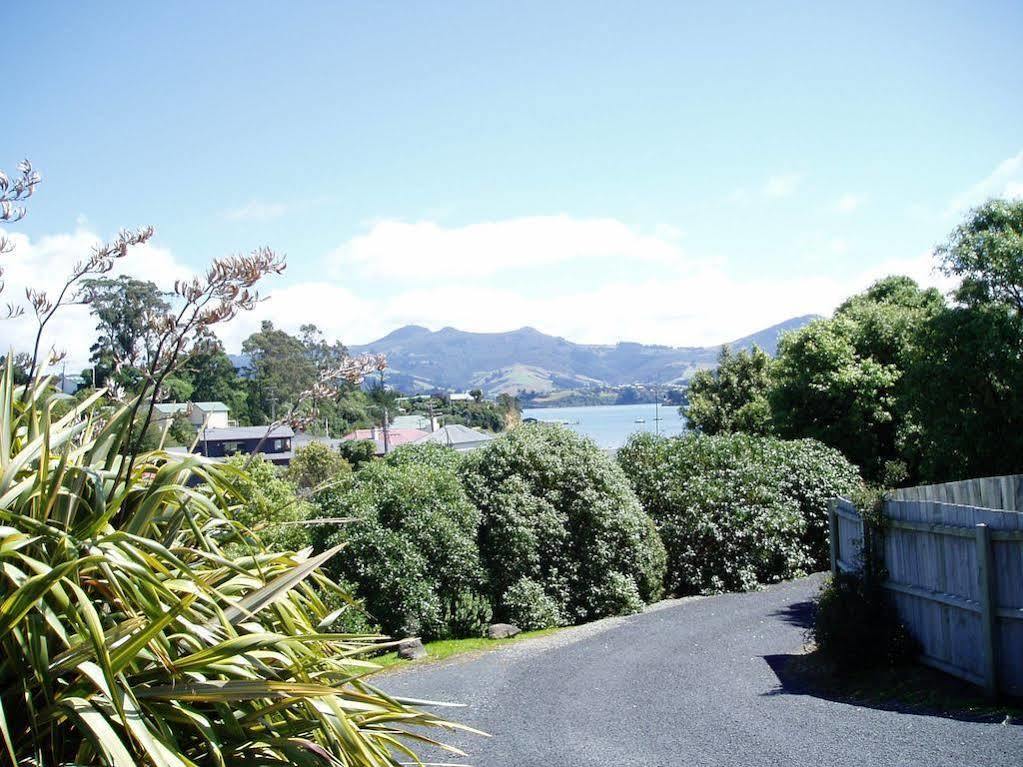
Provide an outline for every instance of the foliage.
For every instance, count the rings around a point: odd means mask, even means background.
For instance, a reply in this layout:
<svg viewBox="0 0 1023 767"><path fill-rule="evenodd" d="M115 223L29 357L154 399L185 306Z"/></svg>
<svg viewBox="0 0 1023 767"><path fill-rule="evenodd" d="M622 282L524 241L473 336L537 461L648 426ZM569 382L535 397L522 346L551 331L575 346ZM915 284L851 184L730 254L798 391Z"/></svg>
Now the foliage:
<svg viewBox="0 0 1023 767"><path fill-rule="evenodd" d="M243 342L242 351L251 357L254 373L250 384L249 397L250 417L254 423L266 423L274 419L278 411L284 412L288 406L298 403L301 393L313 386L317 377L317 369L300 340L274 327L270 321L263 321L259 332L252 334Z"/></svg>
<svg viewBox="0 0 1023 767"><path fill-rule="evenodd" d="M448 628L449 635L455 637L475 637L482 636L489 625L492 617L492 607L487 597L481 593L465 591L458 594L445 605L444 621Z"/></svg>
<svg viewBox="0 0 1023 767"><path fill-rule="evenodd" d="M341 442L338 446L339 453L354 470L358 470L363 465L373 460L376 448L375 443L371 440L348 440Z"/></svg>
<svg viewBox="0 0 1023 767"><path fill-rule="evenodd" d="M679 410L691 427L703 433L712 435L739 432L764 435L770 431L770 409L767 397L772 359L758 347L733 353L726 344L721 348L716 369L699 371L692 377L688 390L688 404Z"/></svg>
<svg viewBox="0 0 1023 767"><path fill-rule="evenodd" d="M811 439L798 440L771 440L763 445L764 459L775 469L782 494L796 502L804 523L803 544L808 568L815 570L825 569L829 563L829 501L836 497L851 499L860 498L864 484L855 466L849 463L839 451Z"/></svg>
<svg viewBox="0 0 1023 767"><path fill-rule="evenodd" d="M856 472L837 452L810 441L787 443L776 439L741 435L711 437L691 434L671 439L638 433L619 452L618 457L641 502L656 524L668 553L667 589L675 594L744 590L800 574L827 559L827 498L850 493L857 483Z"/></svg>
<svg viewBox="0 0 1023 767"><path fill-rule="evenodd" d="M921 435L909 460L920 467L919 472L924 480L943 481L1023 472L1023 317L1000 303L982 306L951 308L934 317L921 329L913 365L907 375L906 392L907 407Z"/></svg>
<svg viewBox="0 0 1023 767"><path fill-rule="evenodd" d="M480 552L487 572L492 603L505 609L507 591L524 577L538 583L557 607L559 622L575 623L632 610L636 604L620 598L623 582L631 583L631 592L646 602L660 597L666 555L650 519L644 514L618 466L591 442L564 428L548 424L525 424L463 457L461 473L469 498L481 509Z"/></svg>
<svg viewBox="0 0 1023 767"><path fill-rule="evenodd" d="M919 651L918 645L900 621L881 588L859 574L843 573L828 579L817 596L814 622L809 634L821 652L833 660L842 672L849 672L885 666L891 667L911 661Z"/></svg>
<svg viewBox="0 0 1023 767"><path fill-rule="evenodd" d="M357 586L371 616L389 633L396 636L421 636L428 639L452 636L466 629L466 617L456 609L482 592L483 578L476 542L479 512L468 500L455 474L450 469L424 461L410 460L407 451L367 465L356 474L350 486L317 496L324 517L354 520L340 526L324 526L326 546L344 544L349 555L330 564L331 572Z"/></svg>
<svg viewBox="0 0 1023 767"><path fill-rule="evenodd" d="M228 406L232 418L243 424L249 423L247 396L247 388L244 381L238 377L234 366L217 338L209 338L195 347L179 369L178 375L186 379L192 385L191 400L198 402L221 402Z"/></svg>
<svg viewBox="0 0 1023 767"><path fill-rule="evenodd" d="M320 442L313 441L297 449L287 468L286 476L298 489L311 490L332 482L343 482L351 473L351 467L339 452Z"/></svg>
<svg viewBox="0 0 1023 767"><path fill-rule="evenodd" d="M165 313L170 307L165 295L154 283L123 275L117 278L99 277L83 281L85 299L97 321L98 338L92 349L91 361L97 365L98 383L104 383L107 376L117 373L127 377L131 371L146 367L156 350L159 334L153 322L154 318Z"/></svg>
<svg viewBox="0 0 1023 767"><path fill-rule="evenodd" d="M956 297L968 306L983 306L991 304L1001 304L1010 307L1018 314L1023 314L1023 200L991 200L970 212L966 221L955 229L945 243L937 248L936 252L946 273L963 279Z"/></svg>
<svg viewBox="0 0 1023 767"><path fill-rule="evenodd" d="M884 480L887 467L894 461L912 461L920 435L908 412L905 376L912 363L920 328L944 309L942 294L932 289L923 291L908 277L889 277L874 284L864 293L848 299L830 319L818 320L781 339L769 394L775 432L781 437L816 439L838 449L872 480ZM910 474L915 475L915 466L910 466Z"/></svg>
<svg viewBox="0 0 1023 767"><path fill-rule="evenodd" d="M18 390L9 366L0 379L1 539L5 576L0 585L0 744L4 763L183 767L195 764L290 764L376 767L398 764L393 748L406 727L442 723L376 691L361 678L374 667L357 656L380 648L374 637L322 633L334 619L317 593L339 591L315 567L335 551L310 561L290 552L269 552L252 545L251 555L230 559L220 547L232 540L238 469L193 455L178 457L158 451L122 458L115 448L133 441L125 434L137 409L129 404L101 421L94 416L97 393L56 421L49 416L53 395L42 380ZM189 485L199 479L210 491L199 494Z"/></svg>
<svg viewBox="0 0 1023 767"><path fill-rule="evenodd" d="M503 613L507 620L524 631L539 630L562 625L563 621L558 605L545 591L543 585L528 578L521 578L510 586L503 595Z"/></svg>
<svg viewBox="0 0 1023 767"><path fill-rule="evenodd" d="M234 519L250 531L252 535L242 536L246 541L257 540L261 546L274 551L299 551L310 545L311 540L308 526L302 523L310 516L313 510L311 506L300 498L293 483L279 476L277 468L260 454L251 456L239 454L228 459L227 464L239 470L235 485L235 492L241 502L234 512ZM244 544L236 543L231 548L232 552L238 553L244 550Z"/></svg>
<svg viewBox="0 0 1023 767"><path fill-rule="evenodd" d="M182 413L176 413L172 419L168 430L169 442L187 447L191 447L195 440L197 435L197 428L191 423L186 415Z"/></svg>

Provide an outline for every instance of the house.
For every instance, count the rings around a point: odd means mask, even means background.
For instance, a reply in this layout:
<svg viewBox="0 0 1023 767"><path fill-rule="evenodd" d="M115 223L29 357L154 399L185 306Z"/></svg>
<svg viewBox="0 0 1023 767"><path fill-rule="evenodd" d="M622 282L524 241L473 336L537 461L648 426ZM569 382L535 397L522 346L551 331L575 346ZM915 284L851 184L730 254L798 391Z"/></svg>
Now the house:
<svg viewBox="0 0 1023 767"><path fill-rule="evenodd" d="M466 392L459 393L454 393L450 394L448 398L450 402L470 402L474 401L474 397L470 394Z"/></svg>
<svg viewBox="0 0 1023 767"><path fill-rule="evenodd" d="M457 451L462 452L468 451L479 447L494 439L494 435L475 430L464 425L452 424L438 429L417 440L415 444L442 444L448 446Z"/></svg>
<svg viewBox="0 0 1023 767"><path fill-rule="evenodd" d="M195 451L205 456L217 458L228 457L235 454L249 454L256 452L263 454L265 458L278 465L287 465L294 454L292 442L295 435L290 426L278 426L269 431L267 426L207 428L199 430Z"/></svg>
<svg viewBox="0 0 1023 767"><path fill-rule="evenodd" d="M358 429L341 438L341 442L348 441L369 440L375 442L375 455L382 455L401 445L412 443L428 435L428 432L418 429L403 428L403 429L388 428L385 442L384 429L377 427L367 429Z"/></svg>
<svg viewBox="0 0 1023 767"><path fill-rule="evenodd" d="M179 414L184 414L191 424L199 428L205 424L208 428L225 428L229 426L229 409L224 403L217 401L210 402L174 403L158 403L154 409L154 421L159 422L172 419Z"/></svg>

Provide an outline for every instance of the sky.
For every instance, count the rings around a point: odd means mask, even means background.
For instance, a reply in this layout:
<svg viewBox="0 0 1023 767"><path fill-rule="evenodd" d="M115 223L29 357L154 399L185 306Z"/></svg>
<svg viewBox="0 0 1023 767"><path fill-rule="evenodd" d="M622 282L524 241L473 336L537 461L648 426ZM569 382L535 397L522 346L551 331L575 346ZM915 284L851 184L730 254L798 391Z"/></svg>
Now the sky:
<svg viewBox="0 0 1023 767"><path fill-rule="evenodd" d="M268 245L288 258L288 271L263 285L264 303L220 332L230 353L266 318L291 331L309 322L347 343L365 343L405 324L499 332L527 325L577 342L706 345L727 341L796 315L829 312L848 295L891 272L947 288L930 255L969 208L992 196L1023 196L1023 2L611 3L587 2L215 3L4 3L0 15L6 46L0 167L10 172L27 156L43 176L25 219L4 229L18 248L4 260L7 301L21 297L25 285L50 286L93 246L125 227L153 224L158 234L118 268L166 287L218 257ZM86 307L73 307L56 320L47 342L67 351L70 364L84 366L94 331ZM33 333L30 320L4 323L0 339L19 349Z"/></svg>

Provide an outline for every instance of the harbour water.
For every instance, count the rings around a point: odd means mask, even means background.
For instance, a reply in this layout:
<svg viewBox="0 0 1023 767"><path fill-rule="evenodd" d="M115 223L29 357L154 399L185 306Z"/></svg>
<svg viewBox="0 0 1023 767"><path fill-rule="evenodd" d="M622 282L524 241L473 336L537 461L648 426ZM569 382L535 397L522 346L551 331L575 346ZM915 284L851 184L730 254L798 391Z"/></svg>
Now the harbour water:
<svg viewBox="0 0 1023 767"><path fill-rule="evenodd" d="M538 421L563 423L579 433L592 439L603 449L613 450L622 446L631 434L639 431L672 436L685 432L685 421L679 414L677 407L661 405L655 408L654 404L587 406L553 408L528 408L523 411L523 418L534 418Z"/></svg>

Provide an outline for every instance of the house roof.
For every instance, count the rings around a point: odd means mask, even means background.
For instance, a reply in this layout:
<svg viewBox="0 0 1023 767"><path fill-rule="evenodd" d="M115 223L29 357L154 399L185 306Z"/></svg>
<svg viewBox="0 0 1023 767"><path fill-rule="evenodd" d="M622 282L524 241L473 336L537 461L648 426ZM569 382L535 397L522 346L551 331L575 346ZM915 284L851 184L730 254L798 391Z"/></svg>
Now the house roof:
<svg viewBox="0 0 1023 767"><path fill-rule="evenodd" d="M177 413L187 411L188 403L179 403L176 402L172 403L157 403L154 408L156 412L165 415L173 415Z"/></svg>
<svg viewBox="0 0 1023 767"><path fill-rule="evenodd" d="M265 436L269 439L288 438L295 436L291 426L276 426L268 435L266 426L214 428L208 428L200 430L199 441L234 441L260 439Z"/></svg>
<svg viewBox="0 0 1023 767"><path fill-rule="evenodd" d="M207 401L205 402L193 402L192 405L197 408L205 412L229 412L229 408L225 403L218 401Z"/></svg>
<svg viewBox="0 0 1023 767"><path fill-rule="evenodd" d="M427 432L417 429L400 429L388 428L387 433L389 446L393 448L403 444L414 442L427 435ZM383 436L382 429L358 429L341 438L341 441L370 440L377 442L382 448L383 442Z"/></svg>
<svg viewBox="0 0 1023 767"><path fill-rule="evenodd" d="M413 415L408 415L396 416L393 420L392 429L415 429L426 430L429 425L429 417L422 415L415 414Z"/></svg>
<svg viewBox="0 0 1023 767"><path fill-rule="evenodd" d="M453 424L446 426L426 435L417 441L419 444L434 443L449 445L453 447L464 446L486 442L495 439L494 435L478 431L462 425Z"/></svg>

